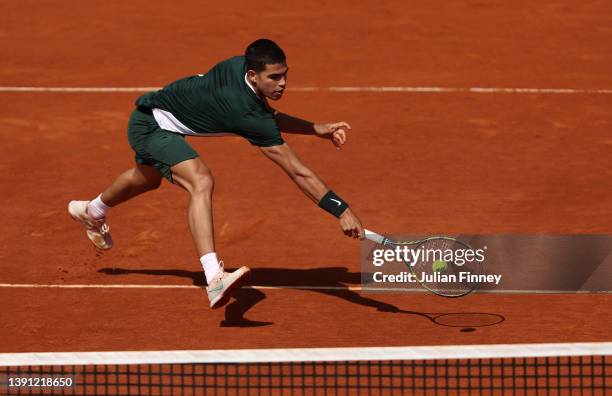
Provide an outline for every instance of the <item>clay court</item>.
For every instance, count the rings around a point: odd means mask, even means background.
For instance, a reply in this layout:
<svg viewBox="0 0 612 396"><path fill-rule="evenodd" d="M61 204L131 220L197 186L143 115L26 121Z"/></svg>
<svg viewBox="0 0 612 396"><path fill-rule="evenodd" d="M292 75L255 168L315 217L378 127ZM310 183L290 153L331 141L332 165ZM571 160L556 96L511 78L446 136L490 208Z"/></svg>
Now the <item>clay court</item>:
<svg viewBox="0 0 612 396"><path fill-rule="evenodd" d="M120 2L19 1L6 4L0 18L5 57L0 62L0 133L3 139L0 252L1 353L38 352L397 346L585 342L611 342L611 294L474 294L454 301L429 294L367 294L360 290L359 242L343 236L336 220L308 201L288 178L244 139L231 137L189 140L215 174L214 212L217 248L227 267L251 266L252 280L225 309L211 311L202 288L203 278L186 222L187 193L169 184L114 209L109 218L116 246L110 252L97 253L65 210L70 199L92 199L118 174L133 165L133 154L126 140L126 126L135 99L148 88L155 89L183 76L205 72L220 60L239 54L258 36L274 39L286 50L290 71L287 95L275 105L281 111L317 121L347 121L354 127L343 150L312 137L284 134L284 139L360 216L366 227L382 233L423 233L612 234L612 4L606 1L491 2L471 1L417 2L334 2L296 6L267 2L231 2L205 5L194 0L180 3ZM435 324L431 315L452 312L469 320L463 327ZM471 312L504 318L493 325L469 323Z"/></svg>

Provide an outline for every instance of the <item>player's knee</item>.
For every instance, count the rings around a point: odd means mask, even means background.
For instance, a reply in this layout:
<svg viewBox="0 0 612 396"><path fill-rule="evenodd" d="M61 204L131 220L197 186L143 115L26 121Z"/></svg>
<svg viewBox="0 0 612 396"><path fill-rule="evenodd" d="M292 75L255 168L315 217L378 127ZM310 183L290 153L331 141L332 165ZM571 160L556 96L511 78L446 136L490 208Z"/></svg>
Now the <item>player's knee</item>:
<svg viewBox="0 0 612 396"><path fill-rule="evenodd" d="M160 187L161 185L162 180L161 177L159 179L153 180L149 180L146 185L145 188L148 190L154 190Z"/></svg>
<svg viewBox="0 0 612 396"><path fill-rule="evenodd" d="M161 186L162 179L162 175L156 170L151 171L148 169L134 169L125 173L129 178L129 182L132 188L142 191L147 191L156 189Z"/></svg>
<svg viewBox="0 0 612 396"><path fill-rule="evenodd" d="M210 195L214 188L214 178L212 174L209 170L199 172L194 178L192 185L191 193L193 194L202 195L200 194Z"/></svg>
<svg viewBox="0 0 612 396"><path fill-rule="evenodd" d="M133 188L144 192L156 189L160 187L162 180L160 176L159 178L138 178L133 180L131 184Z"/></svg>

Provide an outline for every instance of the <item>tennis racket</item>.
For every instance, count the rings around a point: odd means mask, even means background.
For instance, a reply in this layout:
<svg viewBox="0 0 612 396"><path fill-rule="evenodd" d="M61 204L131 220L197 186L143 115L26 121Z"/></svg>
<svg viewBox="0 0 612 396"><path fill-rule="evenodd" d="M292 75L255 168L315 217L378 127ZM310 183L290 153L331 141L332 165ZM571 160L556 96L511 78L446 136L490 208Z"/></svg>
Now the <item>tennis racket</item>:
<svg viewBox="0 0 612 396"><path fill-rule="evenodd" d="M412 250L421 251L412 262L403 261L423 288L437 295L445 297L459 297L467 295L478 287L478 276L484 273L482 261L474 260L467 260L462 257L466 250L474 250L470 245L455 238L440 236L430 237L422 240L406 241L394 241L369 230L365 230L365 238L380 245L390 248L398 246L409 246Z"/></svg>

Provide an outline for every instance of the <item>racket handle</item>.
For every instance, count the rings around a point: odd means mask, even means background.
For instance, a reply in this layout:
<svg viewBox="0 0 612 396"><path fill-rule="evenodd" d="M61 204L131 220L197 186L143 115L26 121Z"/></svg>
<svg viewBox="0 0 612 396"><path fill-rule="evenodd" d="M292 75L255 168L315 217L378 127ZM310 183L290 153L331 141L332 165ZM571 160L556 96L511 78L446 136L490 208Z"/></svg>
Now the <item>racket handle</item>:
<svg viewBox="0 0 612 396"><path fill-rule="evenodd" d="M378 244L385 244L386 238L372 231L365 229L364 230L365 234L365 238Z"/></svg>

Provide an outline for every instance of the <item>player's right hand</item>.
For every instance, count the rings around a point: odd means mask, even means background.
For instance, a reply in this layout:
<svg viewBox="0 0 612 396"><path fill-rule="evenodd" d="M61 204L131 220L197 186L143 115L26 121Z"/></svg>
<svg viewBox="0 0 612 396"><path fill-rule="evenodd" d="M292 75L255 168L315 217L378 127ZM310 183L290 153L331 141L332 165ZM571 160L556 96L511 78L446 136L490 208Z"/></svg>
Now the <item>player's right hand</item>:
<svg viewBox="0 0 612 396"><path fill-rule="evenodd" d="M363 239L365 234L363 227L360 221L350 208L348 208L340 215L339 219L341 227L345 235L350 236L348 237Z"/></svg>

